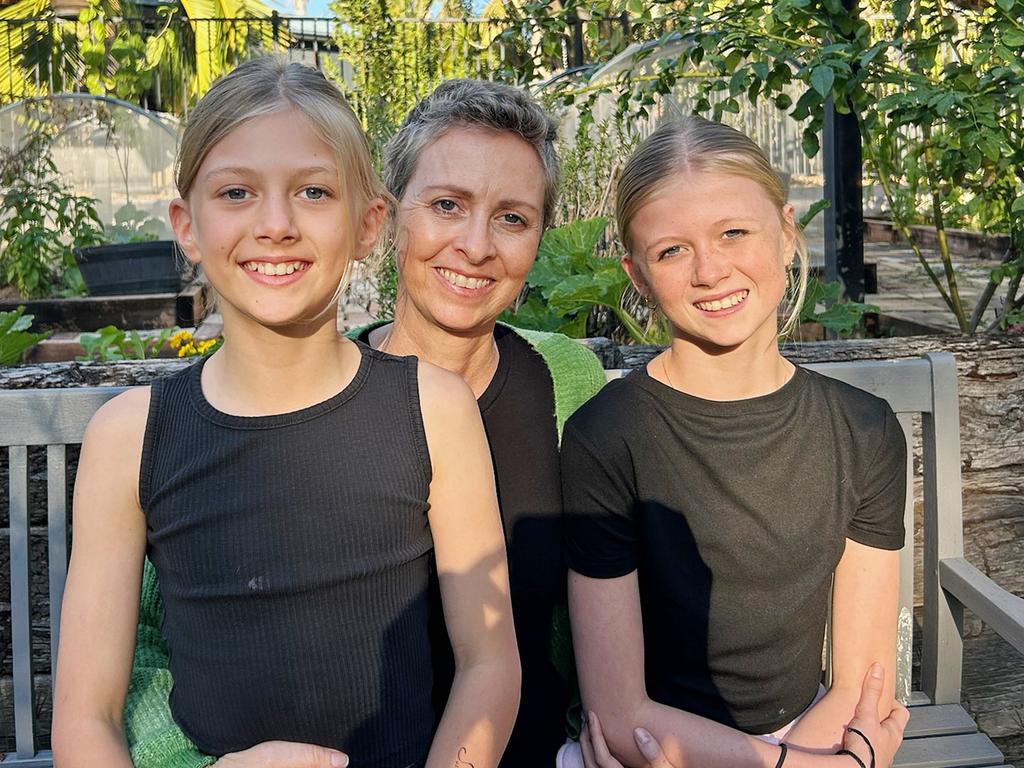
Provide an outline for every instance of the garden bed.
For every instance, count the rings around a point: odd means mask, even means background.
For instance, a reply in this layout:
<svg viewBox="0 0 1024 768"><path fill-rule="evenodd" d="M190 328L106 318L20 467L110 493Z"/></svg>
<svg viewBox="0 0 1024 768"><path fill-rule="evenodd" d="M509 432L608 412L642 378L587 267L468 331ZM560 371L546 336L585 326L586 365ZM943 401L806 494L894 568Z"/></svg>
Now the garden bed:
<svg viewBox="0 0 1024 768"><path fill-rule="evenodd" d="M146 294L96 297L49 298L25 301L8 298L0 301L0 311L9 311L21 306L26 306L26 313L34 316L32 329L36 331L50 330L56 332L92 332L109 325L140 330L148 330L178 326L196 326L201 320L207 303L205 287L194 283L178 293Z"/></svg>

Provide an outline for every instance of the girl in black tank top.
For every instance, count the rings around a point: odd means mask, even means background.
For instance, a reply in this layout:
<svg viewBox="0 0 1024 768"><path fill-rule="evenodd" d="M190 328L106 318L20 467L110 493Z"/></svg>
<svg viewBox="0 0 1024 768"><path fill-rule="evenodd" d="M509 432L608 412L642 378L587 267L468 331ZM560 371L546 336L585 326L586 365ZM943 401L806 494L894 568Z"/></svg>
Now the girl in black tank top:
<svg viewBox="0 0 1024 768"><path fill-rule="evenodd" d="M352 262L369 254L385 216L385 204L358 124L337 91L315 70L266 58L250 62L215 84L190 117L181 147L171 220L184 254L202 268L219 295L226 343L212 357L185 371L114 399L94 416L83 445L74 503L74 547L65 598L53 732L54 755L60 766L130 766L121 713L131 664L143 556L148 554L157 571L165 607L164 626L173 677L172 711L184 734L208 755L271 765L314 754L323 764L369 768L496 766L519 705L519 672L503 543L490 459L475 399L460 378L433 366L371 350L337 335L334 308ZM455 680L444 712L434 711L429 623L432 560L455 658Z"/></svg>

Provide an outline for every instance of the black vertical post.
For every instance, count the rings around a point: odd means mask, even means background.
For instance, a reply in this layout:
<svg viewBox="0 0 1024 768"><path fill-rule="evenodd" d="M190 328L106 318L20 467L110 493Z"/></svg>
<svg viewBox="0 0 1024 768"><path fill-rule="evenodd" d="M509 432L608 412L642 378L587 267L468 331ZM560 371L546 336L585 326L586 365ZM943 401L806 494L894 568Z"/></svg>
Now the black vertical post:
<svg viewBox="0 0 1024 768"><path fill-rule="evenodd" d="M824 109L823 144L822 148L825 180L824 195L832 204L825 211L825 281L841 280L844 286L844 296L853 301L863 301L865 292L862 183L862 152L861 137L856 116L851 113L843 114L836 111L832 99L828 98ZM857 13L857 0L843 0L844 6L852 13Z"/></svg>
<svg viewBox="0 0 1024 768"><path fill-rule="evenodd" d="M570 65L574 67L584 66L585 60L584 33L583 23L590 15L582 11L578 8L575 8L566 15L566 21L572 27L573 45L572 59Z"/></svg>

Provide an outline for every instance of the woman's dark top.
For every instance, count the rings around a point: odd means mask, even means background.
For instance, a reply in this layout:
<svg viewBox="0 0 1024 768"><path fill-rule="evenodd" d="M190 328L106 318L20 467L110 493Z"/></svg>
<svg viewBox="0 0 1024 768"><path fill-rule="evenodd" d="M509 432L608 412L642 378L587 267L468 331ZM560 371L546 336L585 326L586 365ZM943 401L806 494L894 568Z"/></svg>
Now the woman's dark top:
<svg viewBox="0 0 1024 768"><path fill-rule="evenodd" d="M510 329L498 325L494 333L499 355L498 367L488 387L478 401L493 460L509 563L511 597L522 670L522 694L518 717L500 765L505 768L552 765L559 747L564 743L566 711L570 697L568 682L552 663L552 618L556 606L565 604L565 568L562 547L562 510L553 383L546 364L527 342ZM445 703L453 672L453 662L439 609L436 613L434 639L440 649L436 659L440 707ZM359 338L368 342L369 328Z"/></svg>
<svg viewBox="0 0 1024 768"><path fill-rule="evenodd" d="M427 516L431 469L419 405L416 359L389 356L360 345L362 359L353 381L329 400L292 413L261 417L225 415L207 403L200 386L201 363L153 385L140 474L140 500L148 521L148 553L158 573L165 607L164 631L175 685L169 701L177 723L204 753L218 756L269 740L308 742L342 749L354 768L391 768L425 763L438 716L433 706L428 587L432 543Z"/></svg>
<svg viewBox="0 0 1024 768"><path fill-rule="evenodd" d="M774 393L742 401L714 402L683 394L640 371L608 385L571 417L563 432L562 461L569 567L590 578L615 578L637 571L642 609L647 692L653 700L754 733L770 733L791 721L811 703L819 687L823 636L832 576L848 538L871 547L896 550L902 546L906 471L906 439L886 402L853 387L798 367L790 381Z"/></svg>

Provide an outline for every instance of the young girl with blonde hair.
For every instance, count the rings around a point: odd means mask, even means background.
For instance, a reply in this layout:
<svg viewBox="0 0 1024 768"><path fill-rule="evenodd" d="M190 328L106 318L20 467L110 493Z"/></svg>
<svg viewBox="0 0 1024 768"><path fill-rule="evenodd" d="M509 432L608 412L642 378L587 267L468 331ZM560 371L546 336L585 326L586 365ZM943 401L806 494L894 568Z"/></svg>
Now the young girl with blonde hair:
<svg viewBox="0 0 1024 768"><path fill-rule="evenodd" d="M588 764L644 765L631 729L641 725L659 742L675 767L887 766L899 744L908 714L892 697L896 634L897 552L904 540L905 442L897 420L883 400L789 363L779 352L779 304L789 307L789 327L806 285L806 251L782 185L761 150L745 135L720 124L692 117L663 125L639 146L620 177L617 199L618 226L628 253L622 263L636 289L664 314L672 334L669 348L626 379L612 382L570 419L563 435L562 458L571 616L584 706L593 712L584 746ZM831 599L833 682L827 691L820 685L822 643ZM801 264L794 281L790 267L796 256Z"/></svg>
<svg viewBox="0 0 1024 768"><path fill-rule="evenodd" d="M512 726L518 702L519 674L503 544L488 450L474 396L459 377L429 364L372 350L336 333L336 302L352 263L370 253L385 218L385 193L372 170L366 140L340 93L315 70L267 58L246 63L214 85L192 113L182 140L170 220L187 259L201 266L220 299L226 343L210 358L174 376L118 396L96 414L86 433L75 491L73 549L63 612L53 737L55 757L60 766L131 766L121 722L134 644L142 560L147 553L157 569L165 608L164 629L175 683L170 703L176 721L197 747L229 764L273 764L273 742L258 763L241 758L252 745L275 740L313 745L320 766L496 766ZM428 573L434 557L456 665L455 681L443 713L433 710Z"/></svg>

